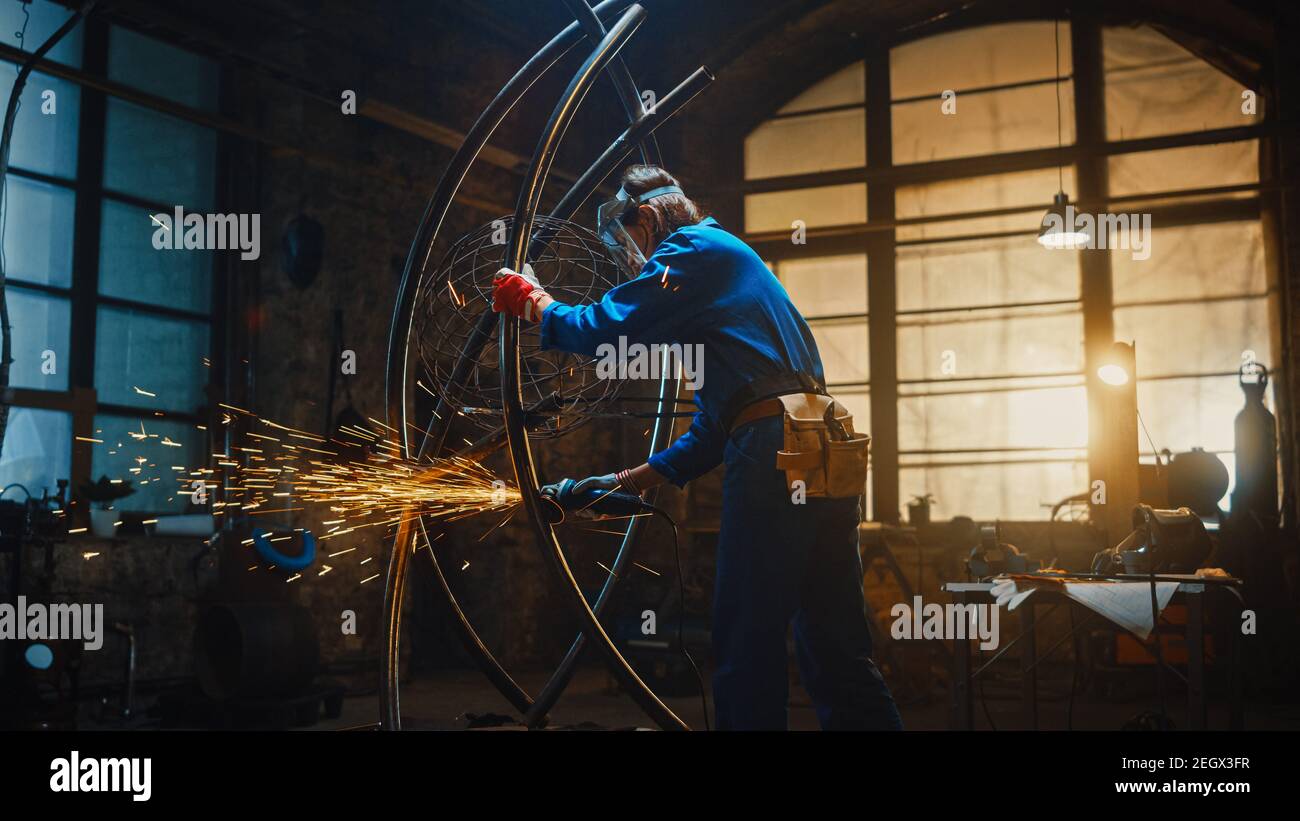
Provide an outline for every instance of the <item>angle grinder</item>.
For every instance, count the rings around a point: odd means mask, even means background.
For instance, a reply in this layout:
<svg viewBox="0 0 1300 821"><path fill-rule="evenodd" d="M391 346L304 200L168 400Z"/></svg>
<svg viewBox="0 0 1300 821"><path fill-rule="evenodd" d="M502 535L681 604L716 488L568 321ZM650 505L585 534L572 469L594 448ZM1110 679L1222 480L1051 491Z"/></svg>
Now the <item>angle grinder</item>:
<svg viewBox="0 0 1300 821"><path fill-rule="evenodd" d="M628 516L655 512L655 507L635 494L598 488L576 492L579 482L566 478L556 483L545 485L540 490L540 496L545 504L547 520L553 525L562 522L569 513L587 511L596 514L615 516Z"/></svg>

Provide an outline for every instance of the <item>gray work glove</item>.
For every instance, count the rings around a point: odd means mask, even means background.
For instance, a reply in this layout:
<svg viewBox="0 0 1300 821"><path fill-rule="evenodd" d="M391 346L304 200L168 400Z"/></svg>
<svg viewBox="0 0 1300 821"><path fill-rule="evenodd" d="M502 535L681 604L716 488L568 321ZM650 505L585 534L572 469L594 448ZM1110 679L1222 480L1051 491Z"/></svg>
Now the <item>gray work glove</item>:
<svg viewBox="0 0 1300 821"><path fill-rule="evenodd" d="M581 493L596 489L611 491L617 489L620 483L615 473L609 473L611 474L590 476L579 481L574 488L574 493Z"/></svg>

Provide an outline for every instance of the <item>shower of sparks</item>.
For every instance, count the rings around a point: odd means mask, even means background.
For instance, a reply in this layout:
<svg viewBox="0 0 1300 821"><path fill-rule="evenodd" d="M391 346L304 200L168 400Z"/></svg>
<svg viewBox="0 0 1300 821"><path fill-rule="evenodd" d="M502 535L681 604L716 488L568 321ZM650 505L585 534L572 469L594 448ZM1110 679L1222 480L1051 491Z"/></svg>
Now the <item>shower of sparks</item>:
<svg viewBox="0 0 1300 821"><path fill-rule="evenodd" d="M519 491L509 488L476 460L455 456L436 461L415 461L402 457L398 446L368 428L342 426L339 439L330 439L267 420L232 405L221 405L264 426L261 432L249 432L250 444L230 447L231 453L212 454L218 464L229 469L226 504L250 515L297 509L295 502L326 511L326 532L317 536L318 541L338 538L364 528L395 525L421 517L449 522L488 511L513 509L520 501ZM371 420L377 426L388 429L381 421ZM275 499L275 508L266 508Z"/></svg>
<svg viewBox="0 0 1300 821"><path fill-rule="evenodd" d="M434 460L406 459L389 435L396 432L379 420L369 420L376 427L343 426L332 439L265 419L242 408L222 403L224 425L240 421L238 438L222 453L211 453L207 466L186 466L157 454L156 447L183 448L184 444L150 431L142 420L137 431L125 431L133 443L125 451L132 466L126 469L137 486L155 482L175 486L175 499L195 498L197 494L222 494L209 504L213 516L246 517L301 511L318 514L322 533L313 528L317 541L335 540L368 528L381 528L388 536L397 525L418 519L448 523L483 513L494 513L492 532L506 522L522 500L517 489L507 486L475 459L457 456ZM358 547L340 545L328 558L339 557L356 551ZM338 568L324 564L312 577L323 576ZM93 445L104 445L103 439L77 437ZM363 567L375 558L372 554L356 564ZM292 538L281 533L270 541L283 541ZM291 582L304 578L299 573L285 580ZM113 477L110 482L118 485L125 480Z"/></svg>

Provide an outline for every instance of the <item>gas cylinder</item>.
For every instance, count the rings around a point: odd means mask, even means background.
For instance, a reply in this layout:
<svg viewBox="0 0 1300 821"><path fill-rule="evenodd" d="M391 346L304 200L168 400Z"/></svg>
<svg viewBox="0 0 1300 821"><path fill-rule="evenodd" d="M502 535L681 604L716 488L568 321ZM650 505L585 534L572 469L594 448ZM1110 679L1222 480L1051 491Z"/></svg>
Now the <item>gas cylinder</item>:
<svg viewBox="0 0 1300 821"><path fill-rule="evenodd" d="M1263 401L1268 382L1268 369L1260 362L1243 363L1239 371L1239 384L1245 396L1245 403L1234 422L1235 444L1235 487L1232 495L1231 514L1233 518L1254 515L1262 525L1271 526L1278 520L1277 444L1276 420ZM1247 379L1248 375L1256 377L1253 382Z"/></svg>

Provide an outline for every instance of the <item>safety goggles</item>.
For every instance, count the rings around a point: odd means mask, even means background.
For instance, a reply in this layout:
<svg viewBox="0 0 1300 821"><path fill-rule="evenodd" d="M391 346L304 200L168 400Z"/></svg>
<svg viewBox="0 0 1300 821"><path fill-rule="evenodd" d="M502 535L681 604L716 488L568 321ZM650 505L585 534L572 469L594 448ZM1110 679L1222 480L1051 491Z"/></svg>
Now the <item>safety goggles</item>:
<svg viewBox="0 0 1300 821"><path fill-rule="evenodd" d="M671 194L683 194L682 189L674 184L653 189L637 196L631 196L625 189L620 188L614 199L601 204L597 210L597 234L616 259L626 264L635 271L639 271L646 261L641 251L627 231L623 223L624 217L638 206L658 197Z"/></svg>

